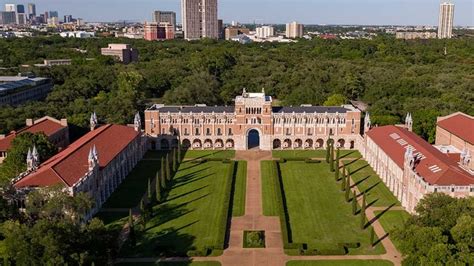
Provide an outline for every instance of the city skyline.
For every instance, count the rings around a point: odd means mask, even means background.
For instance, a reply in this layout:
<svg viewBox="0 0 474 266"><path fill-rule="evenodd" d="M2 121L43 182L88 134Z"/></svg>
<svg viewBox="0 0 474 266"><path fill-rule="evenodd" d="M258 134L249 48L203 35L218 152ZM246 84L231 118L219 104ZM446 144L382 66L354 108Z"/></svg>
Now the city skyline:
<svg viewBox="0 0 474 266"><path fill-rule="evenodd" d="M390 0L386 1L362 0L358 1L344 0L331 1L327 0L259 0L255 1L247 0L219 0L219 15L225 22L238 21L244 23L271 24L284 24L291 21L296 21L306 24L343 24L366 25L438 25L439 1L425 0L408 1L404 0ZM0 4L3 8L7 3L27 5L29 3L36 3L37 13L41 13L48 10L58 10L60 15L71 14L91 22L135 21L139 22L152 21L152 10L176 11L178 23L181 22L180 0L164 0L160 1L148 0L129 1L123 0L104 0L99 2L90 0L61 1L53 0L21 1L9 1L1 0ZM468 0L453 1L456 6L454 26L474 26L474 4ZM105 13L101 10L109 10Z"/></svg>

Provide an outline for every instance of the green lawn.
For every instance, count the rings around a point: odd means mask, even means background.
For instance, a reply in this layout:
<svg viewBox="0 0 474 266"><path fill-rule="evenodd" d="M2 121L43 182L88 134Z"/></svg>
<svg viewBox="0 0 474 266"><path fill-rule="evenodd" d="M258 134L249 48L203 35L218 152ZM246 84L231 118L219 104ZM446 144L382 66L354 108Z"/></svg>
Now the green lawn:
<svg viewBox="0 0 474 266"><path fill-rule="evenodd" d="M276 176L274 167L272 165L272 161L262 161L261 164L262 191L263 211L264 216L278 216L279 214L277 203L276 184L275 176Z"/></svg>
<svg viewBox="0 0 474 266"><path fill-rule="evenodd" d="M235 157L235 150L187 150L185 154L185 158L189 159L202 158L206 158L225 159L230 159Z"/></svg>
<svg viewBox="0 0 474 266"><path fill-rule="evenodd" d="M218 230L222 225L219 218L223 211L223 205L226 198L225 192L226 184L232 180L226 178L227 171L231 164L211 161L205 163L197 164L190 161L182 163L167 197L166 202L153 208L154 216L148 221L145 231L138 236L136 247L132 248L127 243L126 248L122 248L122 256L128 257L173 256L185 256L187 251L193 249L200 249L213 246L224 236L220 235Z"/></svg>
<svg viewBox="0 0 474 266"><path fill-rule="evenodd" d="M160 262L152 263L154 262L144 263L135 263L137 262L131 263L120 263L114 265L127 266L139 265L142 266L218 266L222 265L218 262L210 261L208 262Z"/></svg>
<svg viewBox="0 0 474 266"><path fill-rule="evenodd" d="M276 150L272 152L274 158L325 158L326 156L326 151L325 149L322 149L318 150ZM361 154L356 150L340 150L340 154L341 158L357 158L361 157Z"/></svg>
<svg viewBox="0 0 474 266"><path fill-rule="evenodd" d="M364 159L360 159L353 162L348 162L348 167L352 173L352 180L356 183L358 188L361 193L366 191L367 203L372 206L390 206L394 204L398 206L401 205L393 194L374 171L368 163Z"/></svg>
<svg viewBox="0 0 474 266"><path fill-rule="evenodd" d="M290 261L285 265L288 266L392 266L393 264L392 262L384 260L333 260L329 261Z"/></svg>
<svg viewBox="0 0 474 266"><path fill-rule="evenodd" d="M358 248L349 249L349 255L370 254L381 254L385 252L383 247L380 243L373 249L370 244L370 233L368 229L360 230L360 216L352 214L351 204L346 202L344 198L344 193L340 191L340 184L334 180L334 174L329 171L329 167L327 163L311 164L299 162L289 162L280 164L281 168L284 190L286 198L293 243L307 243L311 249L332 249L336 248L338 243L358 242L362 245Z"/></svg>
<svg viewBox="0 0 474 266"><path fill-rule="evenodd" d="M139 205L141 199L146 191L149 178L154 179L156 174L160 167L160 161L156 160L141 160L137 165L132 171L126 178L112 194L102 207L103 208L131 208L135 207Z"/></svg>
<svg viewBox="0 0 474 266"><path fill-rule="evenodd" d="M245 215L245 211L246 189L247 167L247 161L238 161L237 166L237 171L235 183L234 192L232 212L232 216L236 217Z"/></svg>
<svg viewBox="0 0 474 266"><path fill-rule="evenodd" d="M390 210L386 212L380 211L375 211L375 215L380 218L378 218L385 231L390 234L394 229L398 228L402 228L404 224L408 219L410 216L409 212L398 210ZM400 245L400 243L394 239L392 238L391 237L392 242L393 242L397 249L399 249Z"/></svg>

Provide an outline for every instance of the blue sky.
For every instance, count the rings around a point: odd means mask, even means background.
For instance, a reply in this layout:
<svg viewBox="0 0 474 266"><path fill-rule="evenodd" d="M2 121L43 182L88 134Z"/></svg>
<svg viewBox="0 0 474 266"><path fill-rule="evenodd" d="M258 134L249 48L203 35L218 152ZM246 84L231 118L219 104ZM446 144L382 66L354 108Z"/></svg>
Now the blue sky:
<svg viewBox="0 0 474 266"><path fill-rule="evenodd" d="M271 23L283 23L295 20L307 24L386 24L409 25L437 25L439 0L293 0L219 0L219 17L223 18L225 22L235 21L244 22ZM38 12L49 10L59 10L60 16L71 14L75 17L81 17L89 21L104 21L133 20L138 21L151 20L151 12L156 9L177 11L179 21L180 5L180 0L35 0L30 1L36 3ZM474 25L474 0L453 0L456 5L455 12L455 25ZM1 7L6 3L21 3L26 4L29 0L0 0Z"/></svg>

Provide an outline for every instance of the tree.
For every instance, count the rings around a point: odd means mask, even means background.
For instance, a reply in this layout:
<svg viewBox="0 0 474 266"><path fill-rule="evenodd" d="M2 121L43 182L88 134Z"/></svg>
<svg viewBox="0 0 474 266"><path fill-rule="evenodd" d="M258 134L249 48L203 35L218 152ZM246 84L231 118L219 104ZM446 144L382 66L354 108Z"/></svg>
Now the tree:
<svg viewBox="0 0 474 266"><path fill-rule="evenodd" d="M136 236L134 222L132 213L132 209L129 209L129 219L128 223L129 227L129 239L131 247L135 247L136 245Z"/></svg>
<svg viewBox="0 0 474 266"><path fill-rule="evenodd" d="M173 149L172 154L172 167L173 173L176 173L177 169L177 161L176 156L177 154L176 149Z"/></svg>
<svg viewBox="0 0 474 266"><path fill-rule="evenodd" d="M26 159L28 150L33 148L35 146L39 154L40 162L44 162L57 152L57 148L49 141L47 136L43 133L38 133L34 134L29 132L25 132L20 134L12 141L10 149L8 151L8 156L0 166L0 182L4 185L9 184L10 180L16 177L21 173L26 171Z"/></svg>
<svg viewBox="0 0 474 266"><path fill-rule="evenodd" d="M350 198L351 190L350 179L349 177L345 180L347 180L346 184L345 193L345 198L347 202L349 202L351 197Z"/></svg>
<svg viewBox="0 0 474 266"><path fill-rule="evenodd" d="M330 158L331 148L329 141L328 141L326 145L327 145L326 148L326 163L329 163L330 162Z"/></svg>
<svg viewBox="0 0 474 266"><path fill-rule="evenodd" d="M147 185L147 194L148 202L152 202L153 198L153 193L151 185L151 180L149 177Z"/></svg>
<svg viewBox="0 0 474 266"><path fill-rule="evenodd" d="M372 248L375 244L375 232L373 227L371 225L370 230L370 241Z"/></svg>
<svg viewBox="0 0 474 266"><path fill-rule="evenodd" d="M329 165L330 163L330 171L333 172L335 171L334 162L334 145L335 144L331 143L330 152Z"/></svg>
<svg viewBox="0 0 474 266"><path fill-rule="evenodd" d="M344 95L340 94L334 94L330 96L329 96L325 102L322 104L325 106L341 106L347 103L348 100Z"/></svg>
<svg viewBox="0 0 474 266"><path fill-rule="evenodd" d="M362 205L360 213L361 221L360 225L361 229L365 229L366 221L366 212L365 214L366 208L366 200L365 191L363 194Z"/></svg>
<svg viewBox="0 0 474 266"><path fill-rule="evenodd" d="M341 191L345 191L346 187L346 182L347 184L346 179L346 175L344 171L343 173L341 183Z"/></svg>
<svg viewBox="0 0 474 266"><path fill-rule="evenodd" d="M161 176L161 185L164 190L167 186L166 181L167 179L165 167L165 162L163 156L161 159L161 165L160 169L161 173L160 178Z"/></svg>
<svg viewBox="0 0 474 266"><path fill-rule="evenodd" d="M177 141L179 141L177 151L177 158L178 164L180 164L182 159L182 155L181 154L182 150L182 146L180 140Z"/></svg>
<svg viewBox="0 0 474 266"><path fill-rule="evenodd" d="M161 202L162 197L161 192L162 188L160 175L158 170L155 177L155 190L156 202L159 203Z"/></svg>
<svg viewBox="0 0 474 266"><path fill-rule="evenodd" d="M170 167L169 154L166 155L165 165L165 169L166 179L168 182L171 181L172 175L170 169Z"/></svg>
<svg viewBox="0 0 474 266"><path fill-rule="evenodd" d="M353 215L356 215L357 213L357 195L355 191L353 191L352 196L353 194L352 201L352 211Z"/></svg>
<svg viewBox="0 0 474 266"><path fill-rule="evenodd" d="M340 179L339 178L340 166L340 150L341 149L337 148L335 164L336 180Z"/></svg>

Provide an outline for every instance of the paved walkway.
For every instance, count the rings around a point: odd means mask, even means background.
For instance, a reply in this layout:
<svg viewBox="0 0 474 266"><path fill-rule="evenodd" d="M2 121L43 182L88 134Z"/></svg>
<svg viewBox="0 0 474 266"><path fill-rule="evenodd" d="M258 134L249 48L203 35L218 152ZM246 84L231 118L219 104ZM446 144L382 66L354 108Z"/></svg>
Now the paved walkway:
<svg viewBox="0 0 474 266"><path fill-rule="evenodd" d="M373 221L372 225L377 236L382 239L381 243L385 248L387 253L380 255L360 255L328 256L289 256L284 254L279 217L268 217L263 215L262 194L261 190L262 186L260 164L262 160L271 160L272 156L271 152L258 151L237 151L235 159L247 161L246 206L246 211L244 216L240 217L233 217L231 220L229 241L228 246L224 251L223 255L216 257L171 258L162 259L154 258L142 258L118 259L117 262L127 262L131 263L165 261L215 261L219 262L224 266L255 266L259 265L278 266L284 266L288 261L299 260L386 260L392 261L395 265L401 265L401 256L394 246L381 225L378 220ZM264 230L266 247L262 249L251 249L243 248L243 230ZM368 221L372 221L375 218L374 211L380 210L384 210L388 207L369 207L366 211ZM393 207L392 210L398 210L400 207ZM356 191L360 194L356 186ZM360 202L363 197L359 197ZM356 158L347 158L347 160Z"/></svg>

